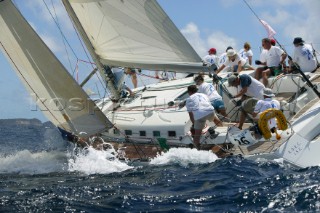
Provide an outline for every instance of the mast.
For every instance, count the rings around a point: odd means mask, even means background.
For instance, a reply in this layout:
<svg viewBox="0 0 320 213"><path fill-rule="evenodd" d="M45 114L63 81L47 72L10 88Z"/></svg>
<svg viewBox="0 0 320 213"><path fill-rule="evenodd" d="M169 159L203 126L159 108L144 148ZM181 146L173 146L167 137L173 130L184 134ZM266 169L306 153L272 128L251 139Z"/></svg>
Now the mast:
<svg viewBox="0 0 320 213"><path fill-rule="evenodd" d="M111 93L113 95L113 99L118 100L119 98L119 94L113 82L113 74L111 70L112 69L105 69L103 64L102 64L98 55L96 54L92 45L80 22L68 0L62 0L63 3L67 12L71 18L82 38L89 52L99 71L101 76L104 77L106 85L108 89Z"/></svg>

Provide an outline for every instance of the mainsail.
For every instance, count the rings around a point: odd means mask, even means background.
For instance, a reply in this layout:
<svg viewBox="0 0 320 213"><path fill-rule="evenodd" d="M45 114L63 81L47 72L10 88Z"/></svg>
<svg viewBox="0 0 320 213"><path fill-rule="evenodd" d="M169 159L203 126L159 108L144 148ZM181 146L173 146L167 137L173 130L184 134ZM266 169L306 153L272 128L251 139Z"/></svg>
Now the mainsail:
<svg viewBox="0 0 320 213"><path fill-rule="evenodd" d="M110 122L72 77L51 51L22 16L13 3L9 0L0 1L0 45L3 52L30 93L35 97L35 101L50 121L59 127L67 131L77 134L84 132L89 135L104 131L112 126Z"/></svg>
<svg viewBox="0 0 320 213"><path fill-rule="evenodd" d="M156 0L63 0L65 5L70 5L75 13L101 62L106 65L114 66L130 67L153 70L159 70L183 72L198 72L206 68L202 66L201 59L167 15L162 9Z"/></svg>

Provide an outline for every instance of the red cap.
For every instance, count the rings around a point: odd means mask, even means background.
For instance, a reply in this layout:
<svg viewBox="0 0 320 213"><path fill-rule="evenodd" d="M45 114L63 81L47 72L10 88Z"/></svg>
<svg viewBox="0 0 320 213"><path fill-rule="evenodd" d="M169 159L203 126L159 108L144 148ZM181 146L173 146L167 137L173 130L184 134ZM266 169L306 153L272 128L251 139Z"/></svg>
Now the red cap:
<svg viewBox="0 0 320 213"><path fill-rule="evenodd" d="M216 54L216 49L214 48L210 48L208 52L214 54Z"/></svg>
<svg viewBox="0 0 320 213"><path fill-rule="evenodd" d="M273 44L273 47L276 43L275 39L271 39L270 42L272 46Z"/></svg>

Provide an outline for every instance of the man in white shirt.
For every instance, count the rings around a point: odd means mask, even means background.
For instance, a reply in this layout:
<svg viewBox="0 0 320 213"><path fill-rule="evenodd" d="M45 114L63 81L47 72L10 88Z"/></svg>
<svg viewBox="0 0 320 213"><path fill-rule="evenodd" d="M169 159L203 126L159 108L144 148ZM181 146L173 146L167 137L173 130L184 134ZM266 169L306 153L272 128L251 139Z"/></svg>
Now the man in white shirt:
<svg viewBox="0 0 320 213"><path fill-rule="evenodd" d="M189 116L194 128L194 134L193 136L194 140L194 144L198 150L199 148L200 150L200 138L202 130L205 126L206 121L209 120L213 120L214 123L218 126L222 126L222 123L216 115L214 111L214 107L211 104L208 98L205 94L199 93L197 93L198 90L196 85L190 85L187 90L189 95L189 99L188 97L186 101L186 106L188 113L189 111Z"/></svg>
<svg viewBox="0 0 320 213"><path fill-rule="evenodd" d="M231 85L240 89L240 90L241 91L232 98L237 98L241 97L242 100L244 100L247 98L243 96L253 97L259 100L262 99L263 99L263 89L265 88L263 84L250 76L246 74L242 74L238 75L236 74L232 74L228 79L229 88Z"/></svg>
<svg viewBox="0 0 320 213"><path fill-rule="evenodd" d="M252 112L254 107L258 100L264 99L263 98L263 92L265 88L263 84L259 81L246 74L243 74L238 76L236 75L232 75L228 78L228 82L229 86L239 87L241 91L232 98L236 98L241 97L242 105L242 110L240 114L239 126L237 127L241 130L246 117L246 112Z"/></svg>
<svg viewBox="0 0 320 213"><path fill-rule="evenodd" d="M232 46L228 46L225 52L220 55L218 61L218 67L220 67L226 62L227 58L227 51L234 48L230 47ZM230 67L226 67L225 70L229 70Z"/></svg>
<svg viewBox="0 0 320 213"><path fill-rule="evenodd" d="M260 54L260 61L258 60L255 61L256 66L257 65L261 65L256 69L255 74L255 79L260 80L262 76L262 72L266 69L266 67L264 64L263 66L261 61L265 60L266 56L267 56L268 50L264 49L263 48ZM275 46L276 45L276 41L274 39L270 39L270 42L272 46Z"/></svg>
<svg viewBox="0 0 320 213"><path fill-rule="evenodd" d="M203 81L205 80L201 74L197 75L194 80L196 84L198 87L198 93L202 93L208 96L209 100L211 103L211 104L217 112L225 117L227 117L226 111L222 97L219 94L215 88L214 85Z"/></svg>
<svg viewBox="0 0 320 213"><path fill-rule="evenodd" d="M257 120L259 119L261 113L270 108L280 109L280 104L278 100L273 99L271 98L275 96L270 88L265 88L263 92L264 96L264 98L263 100L259 100L256 105L252 114L253 118ZM272 128L276 127L276 122L274 118L273 118L268 121L269 129L274 129Z"/></svg>
<svg viewBox="0 0 320 213"><path fill-rule="evenodd" d="M280 102L271 98L275 96L270 88L264 88L263 91L263 100L258 100L254 98L251 98L244 101L242 105L242 110L240 116L239 124L238 129L242 129L243 124L248 113L249 114L253 116L254 121L258 121L260 114L266 110L270 108L280 109ZM273 118L268 121L269 128L272 129L276 126L276 122L274 118Z"/></svg>
<svg viewBox="0 0 320 213"><path fill-rule="evenodd" d="M271 42L269 38L266 38L262 39L262 45L264 49L261 54L260 58L260 62L258 59L256 62L257 65L265 65L262 67L260 67L256 69L255 74L255 78L259 81L262 75L263 83L266 87L268 84L268 77L271 75L275 76L279 74L282 70L282 65L285 66L285 60L287 56L287 55L283 50L276 46L272 46Z"/></svg>
<svg viewBox="0 0 320 213"><path fill-rule="evenodd" d="M202 59L204 64L212 69L212 71L216 70L217 68L218 60L218 56L216 56L216 49L214 48L210 48L208 52L208 55L207 55Z"/></svg>
<svg viewBox="0 0 320 213"><path fill-rule="evenodd" d="M240 50L238 54L241 55L239 56L243 58L250 64L248 65L252 65L252 62L253 52L252 52L250 44L247 42L245 42L243 47L244 48Z"/></svg>
<svg viewBox="0 0 320 213"><path fill-rule="evenodd" d="M305 44L303 39L300 37L296 37L293 42L294 46L295 46L292 60L293 61L289 60L290 69L289 67L289 72L295 71L292 68L294 64L297 64L302 72L311 72L317 69L317 62L315 57L313 54L313 50L310 44Z"/></svg>
<svg viewBox="0 0 320 213"><path fill-rule="evenodd" d="M230 48L227 52L227 58L225 62L221 65L217 71L217 74L226 67L231 67L234 72L240 72L246 68L250 69L254 69L254 68L250 66L248 62L243 58L239 56L235 50L231 49Z"/></svg>

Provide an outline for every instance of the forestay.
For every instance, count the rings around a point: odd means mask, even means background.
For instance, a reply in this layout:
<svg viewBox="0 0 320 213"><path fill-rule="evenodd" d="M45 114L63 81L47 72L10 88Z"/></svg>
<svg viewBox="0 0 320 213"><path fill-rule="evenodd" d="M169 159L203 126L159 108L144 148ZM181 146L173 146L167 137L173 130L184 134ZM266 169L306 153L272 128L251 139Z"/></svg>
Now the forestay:
<svg viewBox="0 0 320 213"><path fill-rule="evenodd" d="M132 67L153 70L162 70L182 72L198 72L205 69L202 65L201 59L174 24L155 0L72 0L68 1L64 0L65 5L69 2L92 44L97 55L101 58L101 62L107 65L112 66Z"/></svg>
<svg viewBox="0 0 320 213"><path fill-rule="evenodd" d="M72 77L22 16L10 0L0 1L0 45L3 52L7 57L13 67L20 78L35 100L39 107L49 119L57 126L68 131L78 134L83 131L89 135L104 131L112 125L100 110L96 106L94 103Z"/></svg>

